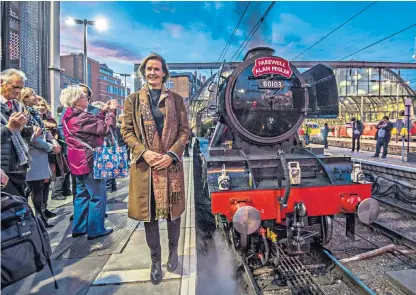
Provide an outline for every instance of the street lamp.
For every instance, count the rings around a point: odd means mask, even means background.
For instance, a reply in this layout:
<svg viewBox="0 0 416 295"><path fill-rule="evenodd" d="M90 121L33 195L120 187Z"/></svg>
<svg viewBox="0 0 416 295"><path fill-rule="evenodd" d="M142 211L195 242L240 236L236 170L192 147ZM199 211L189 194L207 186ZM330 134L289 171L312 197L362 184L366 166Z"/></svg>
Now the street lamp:
<svg viewBox="0 0 416 295"><path fill-rule="evenodd" d="M71 17L67 17L69 18L66 18L65 23L70 26L73 26L77 24L80 24L84 26L84 78L84 82L87 86L88 84L88 71L87 50L87 25L91 25L95 26L98 30L102 31L107 29L108 25L107 26L107 21L104 19L98 19L94 21L90 21L86 19L81 20L79 19L75 19Z"/></svg>
<svg viewBox="0 0 416 295"><path fill-rule="evenodd" d="M116 76L120 76L125 78L125 84L124 82L125 90L125 97L126 99L128 95L127 94L127 82L126 84L127 77L133 77L134 80L135 74L135 73L126 74L124 73L115 73Z"/></svg>

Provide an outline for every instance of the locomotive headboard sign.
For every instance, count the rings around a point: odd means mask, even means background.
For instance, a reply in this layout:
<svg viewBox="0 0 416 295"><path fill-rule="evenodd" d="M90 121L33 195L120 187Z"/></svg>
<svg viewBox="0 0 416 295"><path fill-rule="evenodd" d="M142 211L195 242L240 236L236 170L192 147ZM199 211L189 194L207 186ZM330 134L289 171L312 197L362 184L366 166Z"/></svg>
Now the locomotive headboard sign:
<svg viewBox="0 0 416 295"><path fill-rule="evenodd" d="M281 58L275 57L263 57L255 60L255 64L252 70L254 76L256 77L267 74L275 74L283 76L289 79L292 75L292 70L290 67L289 62Z"/></svg>

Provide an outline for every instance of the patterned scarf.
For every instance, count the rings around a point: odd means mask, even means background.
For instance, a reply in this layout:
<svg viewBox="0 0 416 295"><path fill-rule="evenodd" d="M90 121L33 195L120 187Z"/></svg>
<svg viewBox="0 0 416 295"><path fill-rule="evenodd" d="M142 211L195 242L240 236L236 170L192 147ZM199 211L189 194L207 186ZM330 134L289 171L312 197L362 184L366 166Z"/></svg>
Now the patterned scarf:
<svg viewBox="0 0 416 295"><path fill-rule="evenodd" d="M43 131L44 132L46 131L45 126L39 112L34 108L30 106L26 106L26 109L30 115L28 121L27 126L39 126Z"/></svg>
<svg viewBox="0 0 416 295"><path fill-rule="evenodd" d="M26 143L23 139L21 135L20 131L12 131L11 138L11 140L16 152L20 166L27 165L29 164L29 149ZM1 112L1 124L5 126L9 123L5 116Z"/></svg>
<svg viewBox="0 0 416 295"><path fill-rule="evenodd" d="M151 150L164 155L173 145L177 139L178 131L178 121L175 103L173 95L170 92L165 99L165 105L166 111L162 136L159 135L157 129L155 121L153 117L149 100L149 95L145 95L139 96L140 102L139 109L144 125L144 131L146 139L146 145ZM151 173L156 205L156 220L161 219L166 219L169 214L170 204L179 202L182 197L183 189L183 171L181 162L173 162L167 169L159 170L151 169Z"/></svg>

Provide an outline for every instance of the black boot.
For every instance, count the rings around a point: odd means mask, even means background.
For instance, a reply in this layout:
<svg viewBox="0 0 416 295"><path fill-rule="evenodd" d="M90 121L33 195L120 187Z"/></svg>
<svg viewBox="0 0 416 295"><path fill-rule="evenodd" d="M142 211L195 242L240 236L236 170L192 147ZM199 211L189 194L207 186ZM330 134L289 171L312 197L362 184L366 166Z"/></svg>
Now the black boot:
<svg viewBox="0 0 416 295"><path fill-rule="evenodd" d="M45 213L45 206L46 205L42 204L41 212L40 216L46 228L49 228L55 226L52 224L48 223L48 219Z"/></svg>
<svg viewBox="0 0 416 295"><path fill-rule="evenodd" d="M154 285L158 285L161 282L163 277L162 274L161 262L160 261L158 262L152 263L151 267L151 271L150 278L152 282Z"/></svg>
<svg viewBox="0 0 416 295"><path fill-rule="evenodd" d="M45 215L47 218L51 218L56 217L56 215L55 213L50 211L47 209L47 204L49 195L50 185L50 181L49 183L45 183L43 187L43 202L45 209Z"/></svg>
<svg viewBox="0 0 416 295"><path fill-rule="evenodd" d="M177 269L178 265L178 244L180 233L180 227L181 219L180 217L173 221L168 220L167 223L168 230L169 250L169 257L167 265L167 269L169 272L173 272Z"/></svg>
<svg viewBox="0 0 416 295"><path fill-rule="evenodd" d="M169 257L167 265L167 269L169 272L173 272L177 269L178 265L178 255L177 250L170 253L169 252Z"/></svg>
<svg viewBox="0 0 416 295"><path fill-rule="evenodd" d="M56 213L55 213L51 211L49 211L46 207L45 212L45 216L48 218L53 218L57 216Z"/></svg>

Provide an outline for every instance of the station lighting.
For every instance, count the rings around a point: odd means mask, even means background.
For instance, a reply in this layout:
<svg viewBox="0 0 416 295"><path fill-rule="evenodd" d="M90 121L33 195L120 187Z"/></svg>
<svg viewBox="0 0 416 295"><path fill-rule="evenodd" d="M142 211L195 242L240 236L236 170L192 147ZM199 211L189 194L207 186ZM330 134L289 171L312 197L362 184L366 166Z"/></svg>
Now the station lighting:
<svg viewBox="0 0 416 295"><path fill-rule="evenodd" d="M83 70L84 74L83 81L86 85L90 84L88 82L88 69L87 48L87 25L91 25L95 26L99 31L107 30L108 26L106 19L100 18L94 21L90 21L86 19L80 20L82 19L77 19L70 17L65 18L65 23L69 26L73 26L77 24L80 24L84 26L84 68Z"/></svg>
<svg viewBox="0 0 416 295"><path fill-rule="evenodd" d="M108 24L106 20L102 18L101 19L97 19L94 24L96 28L100 31L104 31L107 30L108 26Z"/></svg>
<svg viewBox="0 0 416 295"><path fill-rule="evenodd" d="M74 18L70 17L69 17L65 19L65 23L69 26L74 26L76 23L77 25L77 23ZM83 22L79 23L82 24L82 23Z"/></svg>

